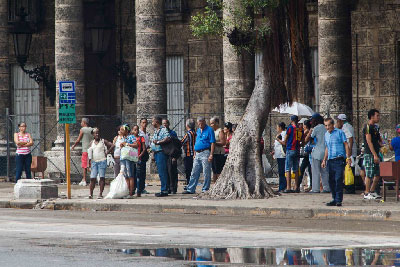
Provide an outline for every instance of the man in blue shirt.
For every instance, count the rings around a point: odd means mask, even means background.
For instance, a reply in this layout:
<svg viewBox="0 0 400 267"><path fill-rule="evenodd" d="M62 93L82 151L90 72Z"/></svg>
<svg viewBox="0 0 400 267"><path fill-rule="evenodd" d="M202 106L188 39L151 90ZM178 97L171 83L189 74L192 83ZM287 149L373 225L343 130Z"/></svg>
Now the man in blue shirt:
<svg viewBox="0 0 400 267"><path fill-rule="evenodd" d="M155 130L153 137L153 141L151 145L151 148L154 154L154 159L156 163L158 172L160 178L161 184L161 192L154 194L158 197L168 196L168 191L167 184L168 178L167 163L168 157L163 151L161 145L170 142L171 140L169 132L166 128L161 125L162 121L161 117L156 116L152 120L152 124Z"/></svg>
<svg viewBox="0 0 400 267"><path fill-rule="evenodd" d="M323 169L324 168L328 167L329 179L329 183L332 195L333 200L325 205L330 206L342 206L343 194L343 177L345 164L346 154L347 156L347 164L351 164L351 153L348 145L347 144L347 139L343 131L334 127L334 122L332 118L328 118L324 120L324 124L327 131L325 134L325 153L324 158L321 165Z"/></svg>
<svg viewBox="0 0 400 267"><path fill-rule="evenodd" d="M202 192L208 191L210 186L211 180L211 164L213 159L213 155L216 141L214 131L211 127L207 125L203 117L199 117L197 120L198 126L199 127L196 134L197 135L195 145L195 149L194 162L189 184L183 194L194 194L198 183L201 171L203 170L204 179L205 179L203 187Z"/></svg>

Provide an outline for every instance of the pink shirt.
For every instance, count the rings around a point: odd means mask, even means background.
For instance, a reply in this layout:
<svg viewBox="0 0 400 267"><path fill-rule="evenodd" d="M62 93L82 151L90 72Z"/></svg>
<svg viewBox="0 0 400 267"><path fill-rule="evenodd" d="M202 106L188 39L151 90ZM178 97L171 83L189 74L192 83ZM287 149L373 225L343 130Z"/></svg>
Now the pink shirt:
<svg viewBox="0 0 400 267"><path fill-rule="evenodd" d="M28 147L23 147L17 146L17 148L16 153L22 155L26 155L31 153L30 148ZM21 135L19 132L18 135L18 141L21 142L26 142L26 143L30 142L29 134Z"/></svg>

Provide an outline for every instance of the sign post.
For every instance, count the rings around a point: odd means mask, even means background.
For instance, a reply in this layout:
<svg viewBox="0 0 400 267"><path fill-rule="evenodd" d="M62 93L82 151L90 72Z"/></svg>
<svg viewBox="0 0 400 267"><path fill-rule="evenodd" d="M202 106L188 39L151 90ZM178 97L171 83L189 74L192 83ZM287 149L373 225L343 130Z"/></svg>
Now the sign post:
<svg viewBox="0 0 400 267"><path fill-rule="evenodd" d="M70 173L71 175L70 152L70 141L69 124L76 123L76 119L75 106L76 102L75 83L74 81L59 81L59 123L65 124L65 140L66 156L65 160L66 168L67 192L68 199L71 199L71 178Z"/></svg>

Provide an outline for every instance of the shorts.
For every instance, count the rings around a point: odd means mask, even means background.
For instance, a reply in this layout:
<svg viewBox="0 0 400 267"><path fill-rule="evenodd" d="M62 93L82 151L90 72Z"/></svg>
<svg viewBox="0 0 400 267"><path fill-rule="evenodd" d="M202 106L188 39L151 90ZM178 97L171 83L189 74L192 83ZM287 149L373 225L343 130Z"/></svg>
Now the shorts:
<svg viewBox="0 0 400 267"><path fill-rule="evenodd" d="M358 164L360 168L360 170L364 170L363 171L365 170L364 162L363 164L364 160L363 158L360 158Z"/></svg>
<svg viewBox="0 0 400 267"><path fill-rule="evenodd" d="M88 152L82 152L81 161L81 167L84 169L88 168Z"/></svg>
<svg viewBox="0 0 400 267"><path fill-rule="evenodd" d="M221 174L222 171L225 164L226 158L224 154L214 154L213 157L212 166L212 170L214 174Z"/></svg>
<svg viewBox="0 0 400 267"><path fill-rule="evenodd" d="M136 178L136 163L132 161L126 160L120 160L120 165L122 170L122 166L124 166L124 174L126 178Z"/></svg>
<svg viewBox="0 0 400 267"><path fill-rule="evenodd" d="M91 171L90 178L92 179L97 178L98 174L100 177L101 178L105 178L105 174L107 166L107 162L105 159L104 161L96 162L92 162L91 165Z"/></svg>
<svg viewBox="0 0 400 267"><path fill-rule="evenodd" d="M364 157L364 163L366 175L366 177L371 179L375 177L376 176L380 176L380 171L379 164L377 164L374 162L374 158L372 154L365 154ZM380 161L382 161L382 159L380 156Z"/></svg>
<svg viewBox="0 0 400 267"><path fill-rule="evenodd" d="M287 150L286 154L285 169L286 172L290 172L291 170L295 173L298 171L299 167L299 160L300 162L299 152L295 150Z"/></svg>

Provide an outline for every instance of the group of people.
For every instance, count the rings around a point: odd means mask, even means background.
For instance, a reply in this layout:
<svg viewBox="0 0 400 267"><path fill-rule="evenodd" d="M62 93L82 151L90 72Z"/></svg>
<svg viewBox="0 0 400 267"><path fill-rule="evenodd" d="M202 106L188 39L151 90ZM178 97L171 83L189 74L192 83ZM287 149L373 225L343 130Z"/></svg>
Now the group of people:
<svg viewBox="0 0 400 267"><path fill-rule="evenodd" d="M124 124L119 127L118 135L110 142L100 137L99 129L89 127L89 119L82 118L80 133L72 148L73 150L81 141L82 145L81 165L83 170L83 177L79 185L86 185L87 173L90 167L90 191L89 198L93 198L93 193L98 175L100 188L99 199L103 198L103 194L105 182L105 176L107 165L107 155L113 152L114 166L114 176L116 177L120 172L124 173L129 190L129 198L133 198L136 192L137 197L146 192L145 188L146 168L147 161L151 158L155 161L161 184L161 191L155 194L158 198L177 193L178 185L178 177L177 162L181 155L182 147L184 152L184 163L187 182L183 194L194 194L202 171L205 179L202 191L208 191L212 180L216 181L221 173L224 166L235 127L232 123L226 122L223 130L219 125L219 118L215 117L210 120L210 127L202 116L197 119L198 130L195 131L196 121L190 118L186 122L186 133L180 141L176 132L170 129L170 122L166 119L156 116L152 120L154 132L151 138L147 130L148 122L147 118L140 119L140 126ZM137 149L137 158L132 160L121 157L121 152L126 147ZM214 175L211 179L211 169Z"/></svg>
<svg viewBox="0 0 400 267"><path fill-rule="evenodd" d="M309 170L310 187L304 191L312 193L332 193L332 201L327 203L328 206L341 206L343 200L344 182L344 171L346 163L350 165L354 174L356 159L358 160L364 178L365 190L362 198L369 199L375 199L380 198L379 191L379 163L384 159L380 151L384 143L379 130L380 112L372 108L368 113L368 121L363 129L363 138L365 146L362 156L358 154L354 131L345 114L341 114L336 117L336 122L331 118L324 118L316 112L310 119L300 119L295 115L291 116L291 122L288 127L282 122L277 125L278 135L276 136L273 153L278 162L279 178L279 191L283 193L299 193L305 170ZM390 146L392 150L397 150L400 158L400 125L396 130L399 135L398 139L393 139ZM346 192L355 194L355 185L346 188ZM292 175L295 182L292 191ZM299 164L302 157L301 165Z"/></svg>
<svg viewBox="0 0 400 267"><path fill-rule="evenodd" d="M195 194L201 172L204 176L203 192L209 190L211 182L215 182L221 173L225 163L236 126L228 122L221 128L217 117L211 118L209 126L203 117L197 118L197 130L195 130L196 123L193 118L186 121L186 133L180 141L175 131L171 130L169 120L156 116L151 119L154 132L152 136L147 132L148 120L144 118L140 120L140 125L131 126L127 124L120 125L117 137L111 142L101 138L99 129L90 127L88 118L82 118L80 134L71 149L76 147L78 143L82 142L82 152L81 165L83 169L83 176L80 185L86 185L87 173L90 166L90 198L92 198L97 176L99 176L100 193L98 198L102 198L105 184L105 176L107 165L107 155L113 153L114 163L114 175L116 176L123 170L129 190L129 198L133 198L135 192L139 198L145 192L146 165L150 158L155 161L161 184L161 191L155 194L158 198L178 193L178 177L177 162L183 151L183 159L187 183L182 194ZM307 168L311 185L305 191L312 193L332 193L332 201L327 206L342 206L344 183L343 182L345 164L351 165L354 174L356 159L361 169L360 173L365 185L364 199L380 199L379 190L380 175L379 164L383 159L380 150L384 143L379 130L380 112L372 108L368 113L368 120L363 129L364 146L362 154L358 155L354 131L345 114L337 115L336 122L331 118L324 118L316 112L310 119L300 119L295 115L291 116L291 122L288 127L282 122L277 125L278 133L275 140L273 155L277 159L279 172L279 191L283 193L299 193L305 171ZM32 159L30 148L33 144L32 137L26 131L26 123L19 123L19 132L14 134L14 140L17 146L16 167L16 181L21 178L22 171L26 172L27 178L31 178L30 166ZM396 161L400 159L400 124L396 128L397 136L389 144L389 148L395 151ZM136 149L136 160L122 159L121 152L126 147ZM355 193L355 185L346 188L347 193ZM295 179L292 191L292 178Z"/></svg>

